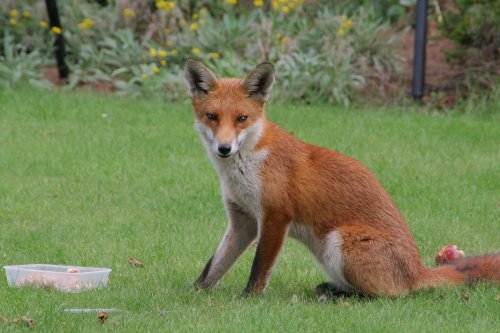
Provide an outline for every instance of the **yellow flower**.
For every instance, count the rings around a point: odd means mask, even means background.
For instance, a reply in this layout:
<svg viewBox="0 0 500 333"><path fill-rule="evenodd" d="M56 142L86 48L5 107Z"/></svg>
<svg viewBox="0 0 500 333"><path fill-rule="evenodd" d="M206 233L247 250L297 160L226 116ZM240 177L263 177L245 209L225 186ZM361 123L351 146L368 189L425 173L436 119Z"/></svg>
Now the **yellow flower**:
<svg viewBox="0 0 500 333"><path fill-rule="evenodd" d="M42 28L47 28L48 26L48 22L42 20L42 21L39 22L39 26Z"/></svg>
<svg viewBox="0 0 500 333"><path fill-rule="evenodd" d="M189 29L192 31L197 31L198 29L198 24L193 22L193 23L190 24Z"/></svg>
<svg viewBox="0 0 500 333"><path fill-rule="evenodd" d="M17 24L17 19L13 18L10 18L9 22L11 26L16 26Z"/></svg>
<svg viewBox="0 0 500 333"><path fill-rule="evenodd" d="M144 73L142 75L141 73L141 77L144 81L145 80L148 78L148 75Z"/></svg>
<svg viewBox="0 0 500 333"><path fill-rule="evenodd" d="M272 0L271 3L272 8L277 12L281 11L282 12L286 14L287 14L298 7L298 6L302 5L303 1L304 0ZM254 0L254 5L258 5L256 3L260 2L264 3L264 1L262 0Z"/></svg>
<svg viewBox="0 0 500 333"><path fill-rule="evenodd" d="M237 4L238 2L238 0L225 0L226 3L233 6Z"/></svg>
<svg viewBox="0 0 500 333"><path fill-rule="evenodd" d="M193 47L191 51L193 55L198 56L199 56L201 52L200 48L196 47Z"/></svg>
<svg viewBox="0 0 500 333"><path fill-rule="evenodd" d="M161 59L160 64L163 66L167 65L167 61L166 60L162 60Z"/></svg>
<svg viewBox="0 0 500 333"><path fill-rule="evenodd" d="M192 19L195 20L197 20L199 17L199 15L195 13L192 14Z"/></svg>
<svg viewBox="0 0 500 333"><path fill-rule="evenodd" d="M149 53L151 57L156 57L158 52L157 51L155 48L150 48Z"/></svg>
<svg viewBox="0 0 500 333"><path fill-rule="evenodd" d="M281 42L284 44L288 43L287 42L287 38L288 37L284 36L281 38Z"/></svg>
<svg viewBox="0 0 500 333"><path fill-rule="evenodd" d="M178 52L176 51L178 50L175 49L171 50L171 54L174 56L176 56Z"/></svg>
<svg viewBox="0 0 500 333"><path fill-rule="evenodd" d="M163 0L159 0L158 2L157 0L155 4L158 9L162 9L166 8L167 4L167 1Z"/></svg>
<svg viewBox="0 0 500 333"><path fill-rule="evenodd" d="M336 35L339 37L343 37L345 34L346 33L344 29L340 28L336 31Z"/></svg>
<svg viewBox="0 0 500 333"><path fill-rule="evenodd" d="M155 2L156 6L156 7L161 10L168 12L172 10L175 6L175 2L173 1L160 0Z"/></svg>
<svg viewBox="0 0 500 333"><path fill-rule="evenodd" d="M263 7L264 3L264 1L262 0L254 0L253 4L254 4L255 7Z"/></svg>
<svg viewBox="0 0 500 333"><path fill-rule="evenodd" d="M277 40L281 38L282 37L280 33L278 33L275 35L275 39Z"/></svg>
<svg viewBox="0 0 500 333"><path fill-rule="evenodd" d="M123 11L123 16L126 17L135 17L136 15L135 11L133 9L129 8L124 8Z"/></svg>
<svg viewBox="0 0 500 333"><path fill-rule="evenodd" d="M158 52L158 56L162 58L164 58L168 55L167 51L163 50L164 49L159 49Z"/></svg>
<svg viewBox="0 0 500 333"><path fill-rule="evenodd" d="M81 30L88 29L86 28L90 28L94 25L94 21L92 19L86 18L82 21L82 22L78 24L78 28Z"/></svg>
<svg viewBox="0 0 500 333"><path fill-rule="evenodd" d="M200 9L199 14L202 18L203 17L207 15L208 15L208 10L204 7Z"/></svg>
<svg viewBox="0 0 500 333"><path fill-rule="evenodd" d="M62 34L62 29L60 27L54 26L50 29L51 34L52 33L58 35Z"/></svg>
<svg viewBox="0 0 500 333"><path fill-rule="evenodd" d="M209 55L212 59L216 59L220 58L220 54L216 52L210 52Z"/></svg>
<svg viewBox="0 0 500 333"><path fill-rule="evenodd" d="M30 12L28 11L24 11L23 13L23 17L28 18L30 17Z"/></svg>
<svg viewBox="0 0 500 333"><path fill-rule="evenodd" d="M353 24L352 20L348 19L350 20L347 20L341 23L341 28L348 29L352 28Z"/></svg>
<svg viewBox="0 0 500 333"><path fill-rule="evenodd" d="M152 67L152 72L156 74L160 72L160 68L155 65L155 66Z"/></svg>
<svg viewBox="0 0 500 333"><path fill-rule="evenodd" d="M16 18L20 15L19 14L18 10L14 9L10 10L9 13L10 17L15 18Z"/></svg>

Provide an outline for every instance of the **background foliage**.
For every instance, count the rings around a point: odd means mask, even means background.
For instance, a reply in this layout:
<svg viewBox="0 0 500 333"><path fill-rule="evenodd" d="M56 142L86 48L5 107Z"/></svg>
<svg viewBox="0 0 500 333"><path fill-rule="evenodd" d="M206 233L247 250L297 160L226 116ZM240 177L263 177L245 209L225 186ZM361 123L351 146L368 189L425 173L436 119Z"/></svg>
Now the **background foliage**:
<svg viewBox="0 0 500 333"><path fill-rule="evenodd" d="M458 47L448 55L453 61L463 64L469 69L464 84L469 85L483 85L490 86L492 81L498 81L498 77L500 73L500 1L478 0L456 0L453 5L445 12L445 18L440 26L441 31L448 37L457 43Z"/></svg>
<svg viewBox="0 0 500 333"><path fill-rule="evenodd" d="M271 61L276 65L279 84L272 98L278 100L313 102L320 101L347 105L354 99L386 99L401 89L400 60L395 49L395 42L401 32L413 24L415 0L340 0L336 1L322 0L104 0L71 0L58 2L63 27L49 27L44 1L34 0L4 0L0 6L0 87L13 87L26 80L34 85L48 87L46 70L54 66L52 45L55 35L63 34L67 44L67 60L72 73L66 88L71 89L80 86L96 86L102 89L115 91L118 95L145 96L162 93L168 100L176 100L183 96L182 67L186 58L195 57L205 61L217 74L227 76L244 75L250 68L263 61ZM486 75L498 77L499 24L500 6L485 0L432 1L429 11L432 17L439 3L451 4L452 10L446 10L441 26L442 31L465 47L452 54L457 61L467 62L478 81ZM492 90L492 79L488 79L488 89ZM478 58L477 54L488 54Z"/></svg>
<svg viewBox="0 0 500 333"><path fill-rule="evenodd" d="M120 93L136 96L166 91L169 99L177 99L182 92L181 72L183 63L187 57L199 57L221 75L242 75L259 62L270 61L276 64L282 89L276 94L278 99L333 102L348 104L352 96L382 76L391 75L395 70L395 61L389 24L384 20L385 14L375 15L382 9L357 1L308 1L298 0L254 1L165 1L131 0L103 1L59 1L59 9L62 20L62 31L49 27L43 2L30 0L6 0L2 7L3 29L0 34L2 65L0 81L3 86L15 86L22 78L37 84L43 76L43 69L52 64L51 47L54 35L62 33L67 43L68 61L72 71L69 88L82 84L107 83Z"/></svg>

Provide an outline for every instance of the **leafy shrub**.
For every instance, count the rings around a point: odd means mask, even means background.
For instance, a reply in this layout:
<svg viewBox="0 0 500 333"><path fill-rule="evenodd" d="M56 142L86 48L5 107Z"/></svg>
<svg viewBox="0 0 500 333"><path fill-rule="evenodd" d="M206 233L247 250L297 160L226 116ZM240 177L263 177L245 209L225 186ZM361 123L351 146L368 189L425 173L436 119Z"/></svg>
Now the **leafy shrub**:
<svg viewBox="0 0 500 333"><path fill-rule="evenodd" d="M494 89L498 81L500 70L500 63L498 60L500 56L500 1L478 0L455 0L452 7L448 9L440 28L445 36L457 42L458 48L448 54L450 60L456 60L465 69L465 76L460 85L465 87L468 91L473 90L478 86L489 90Z"/></svg>
<svg viewBox="0 0 500 333"><path fill-rule="evenodd" d="M488 56L499 56L500 44L500 2L496 1L482 0L455 0L456 9L448 11L440 28L450 38L465 46L484 49Z"/></svg>
<svg viewBox="0 0 500 333"><path fill-rule="evenodd" d="M50 83L48 81L42 80L42 75L39 69L45 65L44 58L39 50L28 51L26 46L15 42L13 36L6 32L3 37L2 44L2 52L0 55L0 88L13 87L24 81L28 81L32 85L46 88L50 87Z"/></svg>
<svg viewBox="0 0 500 333"><path fill-rule="evenodd" d="M67 44L67 61L71 70L69 88L82 84L105 82L114 86L118 94L145 96L161 92L171 99L183 98L182 68L186 57L197 57L210 65L216 72L226 76L242 75L259 62L268 61L275 63L280 84L275 94L277 99L312 101L318 100L348 104L359 90L370 84L374 73L393 71L395 62L389 37L389 26L377 17L360 2L353 3L345 1L334 4L328 2L295 0L249 1L226 0L222 1L162 0L124 0L110 1L104 7L95 1L59 1L63 29L48 28L45 12L39 1L29 0L5 0L3 7L3 25L12 33L8 44L23 45L22 51L15 53L38 58L38 62L31 63L32 79L41 78L45 66L51 63L52 42L55 34L63 33ZM37 5L39 10L30 12L29 17L12 24L10 20L33 7ZM5 73L0 79L5 82L14 80L14 76ZM0 32L0 37L4 42L10 38ZM0 53L5 59L6 49L3 45Z"/></svg>

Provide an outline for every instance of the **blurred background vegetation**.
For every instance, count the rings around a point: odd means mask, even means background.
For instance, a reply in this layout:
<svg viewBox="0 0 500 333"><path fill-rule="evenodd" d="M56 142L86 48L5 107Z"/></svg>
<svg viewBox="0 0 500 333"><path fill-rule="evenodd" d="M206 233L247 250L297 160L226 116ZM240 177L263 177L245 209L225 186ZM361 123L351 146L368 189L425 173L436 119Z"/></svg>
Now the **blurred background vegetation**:
<svg viewBox="0 0 500 333"><path fill-rule="evenodd" d="M49 27L44 0L3 0L0 6L0 87L14 87L25 82L42 87L59 86L53 56L53 42L56 35L63 34L66 42L67 61L71 71L69 82L65 82L63 89L82 87L132 96L149 96L162 93L169 101L184 98L182 67L186 57L196 57L205 62L219 75L240 76L261 61L271 61L276 65L279 84L272 99L299 102L327 102L345 105L355 102L390 104L401 103L408 97L411 61L401 49L413 48L413 41L399 42L402 36L412 36L415 0L217 0L71 0L57 1L63 27ZM452 102L475 95L498 94L500 35L500 1L476 0L429 0L430 27L435 27L439 37L452 43L453 47L446 51L446 62L457 65L460 70L447 84L445 100L452 94ZM439 105L441 93L437 88L428 98Z"/></svg>

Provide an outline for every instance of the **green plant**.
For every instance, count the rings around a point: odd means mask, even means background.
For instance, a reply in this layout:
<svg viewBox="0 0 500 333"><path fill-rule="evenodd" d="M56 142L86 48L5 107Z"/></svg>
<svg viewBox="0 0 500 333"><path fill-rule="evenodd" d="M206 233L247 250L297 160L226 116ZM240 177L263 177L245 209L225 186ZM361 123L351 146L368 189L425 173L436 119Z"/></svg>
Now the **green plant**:
<svg viewBox="0 0 500 333"><path fill-rule="evenodd" d="M498 57L500 48L500 3L496 1L480 0L454 0L456 8L447 12L440 27L443 32L449 37L462 45L483 49L484 53L491 57L495 56Z"/></svg>
<svg viewBox="0 0 500 333"><path fill-rule="evenodd" d="M40 50L36 50L29 52L25 46L14 41L14 37L7 31L4 35L2 40L0 58L0 87L14 87L25 81L26 81L33 85L45 88L51 87L48 81L43 80L43 76L41 69L48 63L46 54L43 54Z"/></svg>
<svg viewBox="0 0 500 333"><path fill-rule="evenodd" d="M388 27L361 4L350 5L346 2L339 7L310 4L299 0L194 2L187 0L132 1L125 0L102 6L96 2L60 2L62 30L48 29L44 10L32 14L30 20L11 27L14 43L21 44L28 38L33 49L26 47L26 54L41 52L48 55L54 34L62 33L66 41L67 58L71 71L68 90L80 85L93 85L103 83L114 87L119 95L149 96L158 92L173 100L177 99L182 88L182 66L187 57L196 57L210 64L222 76L241 76L259 62L268 61L275 63L286 88L276 94L278 99L308 102L318 100L347 105L361 88L372 83L373 73L393 72L395 60L392 53ZM29 0L15 1L7 0L3 15L8 18L14 10L19 12L36 2ZM44 68L34 66L40 72Z"/></svg>
<svg viewBox="0 0 500 333"><path fill-rule="evenodd" d="M500 56L500 1L476 0L455 0L452 8L446 12L440 25L440 29L443 34L457 43L457 48L448 54L449 59L458 63L465 69L465 75L460 85L468 91L477 90L478 87L488 90L492 90L498 83L498 75L500 72L500 63L498 60Z"/></svg>

